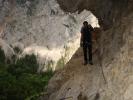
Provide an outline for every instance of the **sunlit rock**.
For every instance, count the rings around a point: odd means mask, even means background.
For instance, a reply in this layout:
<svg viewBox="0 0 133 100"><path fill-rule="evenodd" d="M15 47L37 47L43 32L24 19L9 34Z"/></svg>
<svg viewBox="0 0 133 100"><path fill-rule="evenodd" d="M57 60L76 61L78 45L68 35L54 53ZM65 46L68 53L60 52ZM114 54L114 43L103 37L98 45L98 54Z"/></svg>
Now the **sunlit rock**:
<svg viewBox="0 0 133 100"><path fill-rule="evenodd" d="M8 15L10 19L10 21L5 20L2 25L1 28L4 30L1 30L1 37L9 44L13 46L11 47L17 46L21 49L22 49L23 53L22 55L26 54L30 54L33 53L37 55L39 59L39 61L43 67L41 67L42 70L46 70L47 65L46 63L50 61L54 63L52 67L53 70L55 70L57 65L57 63L63 56L63 58L65 62L63 63L67 63L75 52L79 46L80 34L80 29L82 26L83 21L86 20L94 27L96 26L99 27L97 18L89 11L85 10L79 14L78 12L72 13L67 13L62 10L59 5L55 0L36 0L32 1L27 1L22 3L22 2L17 1L12 10L7 11L12 13Z"/></svg>

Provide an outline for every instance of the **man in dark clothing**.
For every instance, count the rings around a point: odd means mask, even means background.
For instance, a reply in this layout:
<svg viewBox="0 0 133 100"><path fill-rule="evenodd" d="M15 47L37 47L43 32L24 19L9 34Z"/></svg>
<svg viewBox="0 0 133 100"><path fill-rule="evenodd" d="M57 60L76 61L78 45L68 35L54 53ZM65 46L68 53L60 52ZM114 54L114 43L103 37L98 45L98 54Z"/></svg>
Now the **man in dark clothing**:
<svg viewBox="0 0 133 100"><path fill-rule="evenodd" d="M81 29L81 35L80 46L83 47L84 59L84 65L87 65L88 63L89 60L89 64L93 65L92 58L92 33L94 29L93 28L90 24L87 23L89 22L85 21L83 23L83 27ZM88 57L89 55L89 59Z"/></svg>

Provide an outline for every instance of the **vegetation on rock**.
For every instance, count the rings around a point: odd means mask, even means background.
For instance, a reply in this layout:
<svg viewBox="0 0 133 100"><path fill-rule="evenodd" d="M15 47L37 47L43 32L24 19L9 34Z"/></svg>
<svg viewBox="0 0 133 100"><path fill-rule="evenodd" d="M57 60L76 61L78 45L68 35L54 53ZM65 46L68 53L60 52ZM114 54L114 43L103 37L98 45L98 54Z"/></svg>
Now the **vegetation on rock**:
<svg viewBox="0 0 133 100"><path fill-rule="evenodd" d="M50 70L44 73L37 73L37 70L39 66L35 55L27 55L24 57L19 59L11 64L8 64L4 61L6 61L6 58L4 54L3 50L0 49L0 100L35 100L44 92L49 80L53 75L53 72Z"/></svg>

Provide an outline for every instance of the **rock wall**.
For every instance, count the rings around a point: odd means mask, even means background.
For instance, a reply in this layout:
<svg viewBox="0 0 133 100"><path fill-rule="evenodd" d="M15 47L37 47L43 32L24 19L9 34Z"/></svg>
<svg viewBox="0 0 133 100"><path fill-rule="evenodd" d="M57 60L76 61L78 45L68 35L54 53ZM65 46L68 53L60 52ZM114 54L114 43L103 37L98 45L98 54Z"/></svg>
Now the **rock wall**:
<svg viewBox="0 0 133 100"><path fill-rule="evenodd" d="M88 66L83 66L83 59L82 50L80 47L79 49L65 67L64 69L58 71L52 79L50 80L47 93L48 92L49 96L45 96L41 98L48 100L63 100L67 99L74 100L132 100L133 98L132 93L133 89L132 85L133 79L133 67L132 69L133 63L133 45L132 47L133 39L133 11L132 13L133 8L133 6L132 8L133 2L130 0L116 0L118 1L112 0L79 0L79 7L78 5L78 1L71 0L71 5L69 0L63 0L65 1L58 0L59 3L63 10L70 12L74 12L78 10L80 13L80 10L87 9L91 10L99 19L99 22L102 26L104 30L100 33L100 36L97 43L98 47L97 51L93 54L94 60L93 58L94 64L93 66L87 65ZM76 4L75 9L71 9L73 4ZM108 11L111 10L111 12ZM95 44L94 47L96 46Z"/></svg>
<svg viewBox="0 0 133 100"><path fill-rule="evenodd" d="M133 70L132 65L133 59L133 45L132 47L133 39L133 26L132 28L133 22L130 20L133 18L133 14L129 14L126 18L125 17L119 27L116 27L102 33L101 34L105 37L100 38L103 39L98 42L103 44L99 44L99 49L93 54L94 60L93 58L94 64L92 67L91 65L83 66L83 53L81 48L79 48L79 49L65 67L64 69L58 71L50 81L47 90L49 96L45 95L45 96L41 98L44 100L57 100L70 98L68 99L73 100L131 100L133 99L132 92L133 86L132 88L133 76ZM112 34L115 33L114 37Z"/></svg>
<svg viewBox="0 0 133 100"><path fill-rule="evenodd" d="M80 12L85 9L92 11L92 12L99 20L100 25L104 27L104 29L107 29L113 25L111 24L115 24L114 23L122 18L122 16L125 16L127 14L132 13L132 9L133 9L132 5L133 1L131 0L116 0L118 1L114 0L57 0L63 10L69 12L73 12L78 11Z"/></svg>
<svg viewBox="0 0 133 100"><path fill-rule="evenodd" d="M86 10L79 14L77 12L73 13L69 13L65 12L60 8L58 3L54 0L5 0L1 0L0 8L0 12L2 16L0 16L0 37L13 47L19 47L23 51L22 55L34 53L38 56L38 60L40 63L41 69L45 70L49 63L50 62L52 61L52 69L55 70L56 64L61 58L65 59L65 63L68 61L75 52L79 46L80 34L80 29L84 20L88 20L93 26L98 26L98 22L95 16L90 12Z"/></svg>

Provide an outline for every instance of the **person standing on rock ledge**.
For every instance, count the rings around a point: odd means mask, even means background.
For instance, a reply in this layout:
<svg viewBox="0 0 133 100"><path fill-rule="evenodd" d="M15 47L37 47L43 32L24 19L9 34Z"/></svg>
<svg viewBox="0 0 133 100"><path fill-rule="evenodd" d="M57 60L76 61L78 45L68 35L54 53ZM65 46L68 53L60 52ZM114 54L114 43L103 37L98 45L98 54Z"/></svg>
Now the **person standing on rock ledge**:
<svg viewBox="0 0 133 100"><path fill-rule="evenodd" d="M93 27L89 24L87 23L89 22L85 21L84 20L83 25L81 29L81 33L80 46L83 47L84 59L84 65L87 65L88 63L92 65L93 65L92 58L92 32L94 31Z"/></svg>

